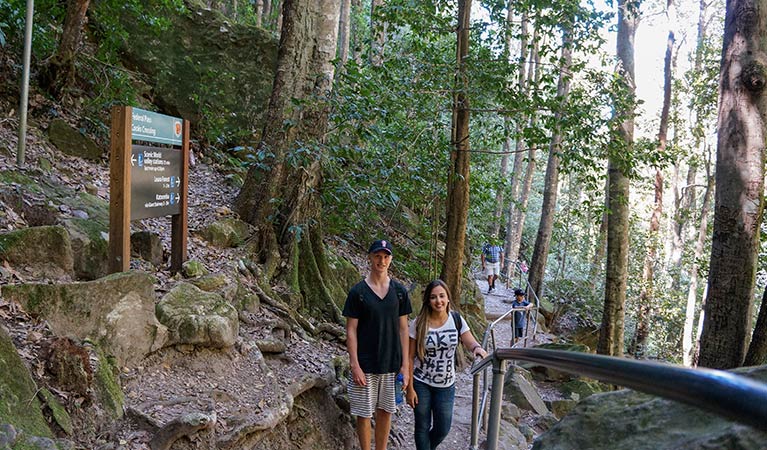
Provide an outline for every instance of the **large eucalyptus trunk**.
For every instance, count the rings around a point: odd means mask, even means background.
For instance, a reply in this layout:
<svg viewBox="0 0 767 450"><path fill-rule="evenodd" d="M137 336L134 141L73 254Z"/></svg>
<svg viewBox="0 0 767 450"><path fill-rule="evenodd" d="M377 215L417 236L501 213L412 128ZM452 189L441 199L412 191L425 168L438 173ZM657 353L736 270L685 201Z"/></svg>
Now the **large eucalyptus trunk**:
<svg viewBox="0 0 767 450"><path fill-rule="evenodd" d="M531 288L536 295L540 296L552 234L559 187L559 169L562 139L561 123L569 93L571 80L570 68L572 61L572 52L573 38L570 24L565 24L563 31L563 42L560 73L557 90L557 96L561 102L554 114L554 128L549 147L549 154L545 177L543 200L539 225L533 252L529 268L528 279Z"/></svg>
<svg viewBox="0 0 767 450"><path fill-rule="evenodd" d="M67 9L60 41L56 52L46 63L40 72L40 83L55 97L59 97L65 89L74 83L76 73L75 64L76 56L82 41L82 32L87 19L86 14L91 0L68 0Z"/></svg>
<svg viewBox="0 0 767 450"><path fill-rule="evenodd" d="M451 302L460 309L461 289L465 247L465 237L468 218L470 161L469 142L469 124L470 114L468 93L468 77L464 61L468 54L470 25L471 0L458 0L458 9L456 92L454 96L453 115L453 149L451 153L451 169L448 177L447 216L447 231L445 251L441 274L441 278L447 285L451 293Z"/></svg>
<svg viewBox="0 0 767 450"><path fill-rule="evenodd" d="M286 280L294 295L295 307L317 310L331 320L341 321L341 316L328 291L327 268L322 242L319 192L322 182L320 164L328 123L328 105L326 98L334 76L333 60L336 53L339 5L337 1L285 0L276 74L259 149L269 155L264 162L268 171L253 165L235 202L236 209L242 218L258 228L254 244L259 262L264 265L266 281L276 277ZM317 149L310 152L298 152L307 148ZM299 106L295 99L307 101ZM307 142L317 143L308 147Z"/></svg>
<svg viewBox="0 0 767 450"><path fill-rule="evenodd" d="M765 117L767 111L767 97L763 94L767 79L764 62L767 58L764 47L767 40L767 24L765 20L767 0L727 0L720 81L714 225L704 326L701 338L700 365L715 368L731 368L743 365L752 321L752 308L759 242L759 232L762 219L764 190Z"/></svg>
<svg viewBox="0 0 767 450"><path fill-rule="evenodd" d="M623 101L616 101L614 121L618 124L614 140L608 159L608 203L607 252L604 306L597 352L604 355L622 356L624 349L624 324L626 292L628 269L629 189L628 165L625 160L633 151L635 78L634 63L634 39L638 18L639 1L627 0L618 0L617 54L619 62L619 80L624 96Z"/></svg>

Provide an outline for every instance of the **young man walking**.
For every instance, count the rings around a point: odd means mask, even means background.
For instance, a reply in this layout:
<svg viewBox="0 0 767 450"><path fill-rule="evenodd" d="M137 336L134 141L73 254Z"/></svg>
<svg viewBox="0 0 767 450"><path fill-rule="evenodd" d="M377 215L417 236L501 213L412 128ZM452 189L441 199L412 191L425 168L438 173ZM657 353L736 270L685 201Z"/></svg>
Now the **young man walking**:
<svg viewBox="0 0 767 450"><path fill-rule="evenodd" d="M495 238L493 237L490 242L489 242L483 246L481 257L482 268L485 272L488 282L488 294L495 289L495 283L500 273L501 267L503 266L504 256L503 249L495 243Z"/></svg>
<svg viewBox="0 0 767 450"><path fill-rule="evenodd" d="M390 240L379 240L372 243L368 251L369 275L350 289L342 313L347 319L347 347L350 359L351 375L348 385L351 414L357 417L357 432L362 450L371 450L371 419L375 416L375 450L386 450L391 424L391 415L396 411L395 392L395 380L398 373L404 374L404 388L407 388L409 370L408 361L408 317L412 308L407 291L404 286L389 277L388 270L392 260L392 250Z"/></svg>

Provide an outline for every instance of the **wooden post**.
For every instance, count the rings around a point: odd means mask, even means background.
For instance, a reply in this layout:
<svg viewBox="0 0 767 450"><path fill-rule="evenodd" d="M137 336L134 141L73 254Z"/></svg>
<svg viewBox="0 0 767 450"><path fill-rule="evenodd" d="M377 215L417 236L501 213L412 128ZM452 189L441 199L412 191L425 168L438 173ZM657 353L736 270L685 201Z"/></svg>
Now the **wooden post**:
<svg viewBox="0 0 767 450"><path fill-rule="evenodd" d="M131 139L132 107L116 106L112 108L112 119L110 151L110 207L108 269L109 273L123 272L129 270L130 264L130 232L131 168L130 164L131 150Z"/></svg>
<svg viewBox="0 0 767 450"><path fill-rule="evenodd" d="M184 119L183 126L182 161L181 172L181 184L180 213L172 216L171 241L171 272L179 272L187 257L188 216L188 212L189 158L189 146L190 122Z"/></svg>

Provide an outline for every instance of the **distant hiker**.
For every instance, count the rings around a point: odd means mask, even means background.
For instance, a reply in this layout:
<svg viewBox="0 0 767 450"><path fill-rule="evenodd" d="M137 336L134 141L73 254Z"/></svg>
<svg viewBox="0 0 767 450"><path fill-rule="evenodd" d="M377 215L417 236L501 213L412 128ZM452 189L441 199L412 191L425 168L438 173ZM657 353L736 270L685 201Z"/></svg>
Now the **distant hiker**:
<svg viewBox="0 0 767 450"><path fill-rule="evenodd" d="M489 287L488 290L488 294L495 289L495 282L500 274L500 270L503 264L504 258L503 249L495 243L495 236L488 243L483 246L481 255L482 269L484 270L487 277Z"/></svg>
<svg viewBox="0 0 767 450"><path fill-rule="evenodd" d="M390 240L377 240L371 244L367 253L371 271L366 278L352 287L348 294L342 314L347 318L347 348L350 360L351 374L348 386L351 414L357 417L356 429L362 450L371 450L371 420L375 415L375 450L386 450L391 424L391 415L396 411L395 396L395 379L398 373L404 374L403 388L407 388L410 373L408 351L408 315L413 311L406 287L389 277L388 270L392 260L392 250Z"/></svg>
<svg viewBox="0 0 767 450"><path fill-rule="evenodd" d="M407 389L406 401L414 410L414 436L417 450L434 450L445 438L451 427L453 407L455 395L455 354L459 340L474 357L486 357L487 353L475 339L466 323L457 312L450 312L450 296L447 285L441 280L434 280L424 289L422 309L409 328L410 343L409 353L412 360L411 382Z"/></svg>
<svg viewBox="0 0 767 450"><path fill-rule="evenodd" d="M514 336L515 340L523 336L526 323L527 312L534 306L529 301L525 299L525 294L524 290L518 288L514 290L515 299L511 303L511 307L519 310L514 312Z"/></svg>

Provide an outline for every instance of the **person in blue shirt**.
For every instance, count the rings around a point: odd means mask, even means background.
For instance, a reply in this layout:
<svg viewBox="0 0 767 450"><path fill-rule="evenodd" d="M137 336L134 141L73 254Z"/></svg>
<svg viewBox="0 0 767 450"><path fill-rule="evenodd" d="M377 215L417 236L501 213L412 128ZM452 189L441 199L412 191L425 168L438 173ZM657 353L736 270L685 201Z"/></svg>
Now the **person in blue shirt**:
<svg viewBox="0 0 767 450"><path fill-rule="evenodd" d="M533 306L529 301L525 299L525 292L521 289L518 288L514 290L515 299L511 303L511 307L518 310L514 311L514 336L515 340L523 336L526 323L526 319L528 312Z"/></svg>
<svg viewBox="0 0 767 450"><path fill-rule="evenodd" d="M503 266L504 256L503 249L493 241L496 239L494 237L491 241L483 246L481 256L482 269L484 270L488 281L488 294L495 289L495 283L500 273L501 267Z"/></svg>

